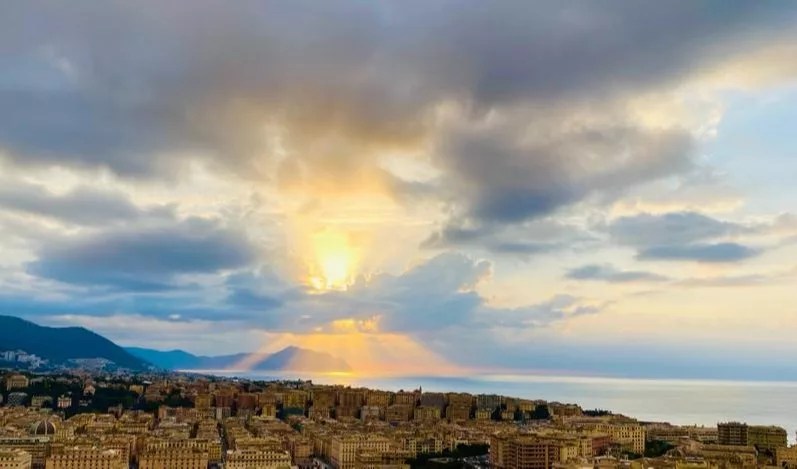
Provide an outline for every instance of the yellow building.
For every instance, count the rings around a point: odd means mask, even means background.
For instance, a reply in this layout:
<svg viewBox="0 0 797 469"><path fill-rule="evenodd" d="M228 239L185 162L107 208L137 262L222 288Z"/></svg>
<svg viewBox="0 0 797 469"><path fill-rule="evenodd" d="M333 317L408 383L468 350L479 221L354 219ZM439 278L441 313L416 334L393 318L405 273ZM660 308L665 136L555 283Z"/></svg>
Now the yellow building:
<svg viewBox="0 0 797 469"><path fill-rule="evenodd" d="M173 449L148 451L141 454L138 459L138 469L207 469L209 462L208 453L197 448L175 448Z"/></svg>
<svg viewBox="0 0 797 469"><path fill-rule="evenodd" d="M413 415L414 408L408 405L398 404L389 406L386 410L385 415L385 420L392 422L406 422L412 419Z"/></svg>
<svg viewBox="0 0 797 469"><path fill-rule="evenodd" d="M600 433L608 434L613 442L629 449L635 453L643 454L645 449L646 432L644 427L638 424L597 424L593 428Z"/></svg>
<svg viewBox="0 0 797 469"><path fill-rule="evenodd" d="M475 419L484 421L485 420L490 420L492 416L492 411L488 409L478 409L475 413Z"/></svg>
<svg viewBox="0 0 797 469"><path fill-rule="evenodd" d="M0 449L0 469L31 469L32 465L32 458L30 454L25 451L19 449L7 450Z"/></svg>
<svg viewBox="0 0 797 469"><path fill-rule="evenodd" d="M96 447L90 448L80 446L76 447L65 448L60 452L56 454L52 454L46 458L45 469L127 469L130 463L124 459L119 451L99 448Z"/></svg>
<svg viewBox="0 0 797 469"><path fill-rule="evenodd" d="M562 461L562 455L561 446L553 441L542 440L533 436L525 435L515 435L510 437L495 436L491 439L490 450L490 465L497 469L552 469L554 465Z"/></svg>
<svg viewBox="0 0 797 469"><path fill-rule="evenodd" d="M414 420L419 421L430 422L434 422L440 420L441 416L441 412L439 407L419 407L414 410Z"/></svg>
<svg viewBox="0 0 797 469"><path fill-rule="evenodd" d="M23 389L29 387L29 380L26 376L19 374L14 374L6 376L5 380L6 390Z"/></svg>
<svg viewBox="0 0 797 469"><path fill-rule="evenodd" d="M358 451L355 464L356 469L409 469L410 465L405 462L412 457L406 452L392 451L385 453L378 452Z"/></svg>
<svg viewBox="0 0 797 469"><path fill-rule="evenodd" d="M225 459L225 469L290 469L291 465L291 457L287 451L267 451L252 449L243 450L227 451Z"/></svg>
<svg viewBox="0 0 797 469"><path fill-rule="evenodd" d="M383 453L389 452L391 448L391 441L386 437L374 435L358 435L354 436L335 436L330 439L329 459L335 469L354 469L356 465L356 460L358 451Z"/></svg>
<svg viewBox="0 0 797 469"><path fill-rule="evenodd" d="M397 392L394 397L394 403L397 404L413 406L413 407L418 403L418 398L415 393L407 392Z"/></svg>
<svg viewBox="0 0 797 469"><path fill-rule="evenodd" d="M797 445L789 447L780 447L775 449L775 461L776 465L782 467L785 465L792 467L797 467Z"/></svg>
<svg viewBox="0 0 797 469"><path fill-rule="evenodd" d="M23 450L32 456L32 465L36 466L40 466L44 465L46 457L49 455L51 442L49 437L31 436L33 437L0 437L0 451Z"/></svg>
<svg viewBox="0 0 797 469"><path fill-rule="evenodd" d="M198 409L210 409L211 405L213 401L213 396L210 394L204 393L206 394L198 394L195 398L194 403L194 407Z"/></svg>
<svg viewBox="0 0 797 469"><path fill-rule="evenodd" d="M299 462L310 460L313 456L314 448L313 442L311 439L304 437L291 437L289 440L289 449L293 464L297 466Z"/></svg>
<svg viewBox="0 0 797 469"><path fill-rule="evenodd" d="M450 421L454 422L458 422L465 421L470 419L470 415L471 407L463 405L455 404L449 404L446 408L446 418Z"/></svg>
<svg viewBox="0 0 797 469"><path fill-rule="evenodd" d="M773 451L777 448L788 447L788 442L787 431L781 427L773 426L750 426L748 429L748 445L755 446L759 451L766 450Z"/></svg>
<svg viewBox="0 0 797 469"><path fill-rule="evenodd" d="M305 408L309 399L309 395L306 391L298 390L290 390L284 394L283 399L283 406L287 408Z"/></svg>
<svg viewBox="0 0 797 469"><path fill-rule="evenodd" d="M373 406L378 406L384 408L388 407L391 403L392 398L392 394L387 391L375 390L368 390L365 395L366 401L366 405Z"/></svg>

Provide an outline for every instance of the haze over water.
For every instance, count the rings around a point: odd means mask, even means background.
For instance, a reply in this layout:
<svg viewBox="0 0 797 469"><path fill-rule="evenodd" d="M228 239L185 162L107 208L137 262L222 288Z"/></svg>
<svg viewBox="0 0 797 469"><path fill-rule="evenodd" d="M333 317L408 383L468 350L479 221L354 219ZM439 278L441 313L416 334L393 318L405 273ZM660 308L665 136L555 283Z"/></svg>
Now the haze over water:
<svg viewBox="0 0 797 469"><path fill-rule="evenodd" d="M416 389L420 386L426 392L466 392L476 394L498 394L516 397L578 404L584 409L604 409L646 421L669 422L673 424L713 426L722 421L735 420L750 424L782 426L787 430L790 442L794 444L797 425L797 407L793 403L797 388L797 382L619 379L615 378L512 375L486 375L467 377L380 377L275 373L226 373L220 372L216 374L253 379L278 379L293 378L310 379L317 384L340 384L395 391Z"/></svg>

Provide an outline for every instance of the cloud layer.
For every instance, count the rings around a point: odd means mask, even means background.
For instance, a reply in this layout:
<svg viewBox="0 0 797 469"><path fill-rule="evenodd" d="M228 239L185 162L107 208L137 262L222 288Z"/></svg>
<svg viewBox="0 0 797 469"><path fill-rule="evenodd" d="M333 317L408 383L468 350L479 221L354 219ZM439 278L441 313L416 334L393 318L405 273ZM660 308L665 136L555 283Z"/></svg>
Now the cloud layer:
<svg viewBox="0 0 797 469"><path fill-rule="evenodd" d="M395 333L422 339L453 356L461 355L464 337L478 337L500 359L510 336L518 346L581 323L599 327L604 317L627 312L628 290L653 287L682 296L687 287L773 286L789 278L797 224L789 206L765 200L742 210L746 196L722 170L728 149L711 144L723 136L722 115L734 103L727 90L750 90L749 64L770 83L794 81L794 70L773 62L791 49L797 9L793 4L728 0L625 1L409 0L395 2L282 0L227 3L208 0L118 2L31 0L0 5L0 313L83 319L98 327L121 317L136 317L176 329L208 331L230 320L237 328L283 334ZM318 289L311 282L324 268L343 271L346 289ZM339 240L318 241L318 233L343 232Z"/></svg>

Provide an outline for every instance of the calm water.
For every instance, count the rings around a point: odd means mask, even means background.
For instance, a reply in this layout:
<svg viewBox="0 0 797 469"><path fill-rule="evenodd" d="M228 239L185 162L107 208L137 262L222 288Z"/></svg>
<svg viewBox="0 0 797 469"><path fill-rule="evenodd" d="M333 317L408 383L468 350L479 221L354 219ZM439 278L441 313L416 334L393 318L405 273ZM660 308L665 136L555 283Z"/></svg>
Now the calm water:
<svg viewBox="0 0 797 469"><path fill-rule="evenodd" d="M715 425L718 421L736 420L754 424L778 425L788 430L790 442L794 443L797 426L797 382L766 382L616 379L609 378L550 377L507 375L490 375L474 377L446 377L358 378L323 375L289 375L245 373L217 373L227 376L237 376L253 379L277 379L289 377L309 379L321 384L343 384L397 391L415 389L420 386L426 391L484 393L492 393L518 397L580 404L584 409L606 409L647 421L665 421L681 425Z"/></svg>

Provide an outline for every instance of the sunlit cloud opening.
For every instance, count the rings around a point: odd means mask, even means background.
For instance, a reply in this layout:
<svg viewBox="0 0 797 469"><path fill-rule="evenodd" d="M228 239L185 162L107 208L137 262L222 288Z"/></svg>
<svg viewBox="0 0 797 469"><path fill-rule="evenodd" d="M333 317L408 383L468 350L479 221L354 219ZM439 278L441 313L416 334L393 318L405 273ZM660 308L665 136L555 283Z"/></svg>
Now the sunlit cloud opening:
<svg viewBox="0 0 797 469"><path fill-rule="evenodd" d="M358 260L358 252L351 242L348 233L324 229L313 234L311 238L311 250L313 258L310 263L309 284L317 290L346 290L353 280Z"/></svg>

